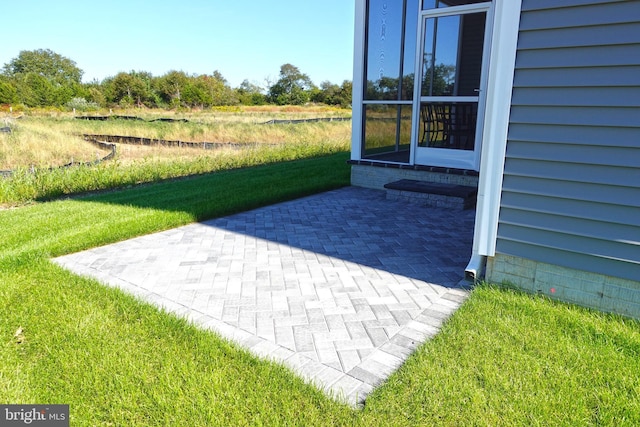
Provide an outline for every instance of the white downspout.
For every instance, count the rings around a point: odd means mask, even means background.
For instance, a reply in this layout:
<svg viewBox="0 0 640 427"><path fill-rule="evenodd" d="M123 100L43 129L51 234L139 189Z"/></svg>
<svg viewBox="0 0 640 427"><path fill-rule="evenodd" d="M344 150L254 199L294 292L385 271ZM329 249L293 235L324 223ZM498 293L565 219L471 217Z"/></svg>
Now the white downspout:
<svg viewBox="0 0 640 427"><path fill-rule="evenodd" d="M484 270L486 263L486 257L480 255L476 253L472 253L472 255L466 268L465 269L465 279L470 282L475 283L483 276Z"/></svg>
<svg viewBox="0 0 640 427"><path fill-rule="evenodd" d="M482 278L487 258L495 255L499 213L506 149L511 100L513 86L518 35L522 0L496 0L494 6L494 20L491 41L490 60L487 84L487 95L485 115L485 123L483 132L474 236L472 255L465 271L465 278L474 282Z"/></svg>

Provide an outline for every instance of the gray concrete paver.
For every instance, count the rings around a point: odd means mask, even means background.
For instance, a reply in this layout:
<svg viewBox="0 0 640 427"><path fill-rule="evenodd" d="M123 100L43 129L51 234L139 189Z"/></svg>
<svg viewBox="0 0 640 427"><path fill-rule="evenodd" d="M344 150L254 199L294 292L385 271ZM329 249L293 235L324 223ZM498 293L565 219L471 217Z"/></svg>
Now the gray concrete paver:
<svg viewBox="0 0 640 427"><path fill-rule="evenodd" d="M441 325L467 297L468 290L460 286L464 267L470 255L474 215L472 211L456 212L386 200L384 192L348 187L227 217L190 225L58 258L53 261L79 274L89 276L164 308L247 348L258 356L283 363L308 381L353 405L361 404L369 392L395 370L423 342L436 334Z"/></svg>

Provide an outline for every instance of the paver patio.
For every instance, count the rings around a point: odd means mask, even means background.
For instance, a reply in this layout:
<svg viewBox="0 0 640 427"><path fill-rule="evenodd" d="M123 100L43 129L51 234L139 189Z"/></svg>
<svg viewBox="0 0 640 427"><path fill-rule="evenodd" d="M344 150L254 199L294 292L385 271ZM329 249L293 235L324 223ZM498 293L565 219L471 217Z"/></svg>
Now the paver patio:
<svg viewBox="0 0 640 427"><path fill-rule="evenodd" d="M387 378L422 343L437 333L443 321L455 311L469 294L462 284L464 268L471 254L474 210L460 212L412 205L405 202L386 200L382 191L348 187L231 216L194 224L58 258L53 261L79 274L93 277L108 285L118 287L240 344L258 356L279 361L330 394L353 405L361 404L369 392Z"/></svg>

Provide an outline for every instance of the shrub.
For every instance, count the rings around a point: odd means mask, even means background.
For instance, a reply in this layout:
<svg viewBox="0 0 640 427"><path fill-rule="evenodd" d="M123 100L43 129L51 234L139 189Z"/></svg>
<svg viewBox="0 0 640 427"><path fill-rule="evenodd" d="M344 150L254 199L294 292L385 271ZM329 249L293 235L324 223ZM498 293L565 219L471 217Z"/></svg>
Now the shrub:
<svg viewBox="0 0 640 427"><path fill-rule="evenodd" d="M78 111L96 111L99 107L97 103L88 101L84 98L79 97L75 97L66 103L66 107L72 110L74 109Z"/></svg>

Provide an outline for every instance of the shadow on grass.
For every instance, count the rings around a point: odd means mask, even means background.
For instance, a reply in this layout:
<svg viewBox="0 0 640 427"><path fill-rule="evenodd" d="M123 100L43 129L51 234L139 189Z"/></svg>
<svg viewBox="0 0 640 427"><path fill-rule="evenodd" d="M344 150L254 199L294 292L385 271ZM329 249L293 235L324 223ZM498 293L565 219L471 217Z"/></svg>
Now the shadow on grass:
<svg viewBox="0 0 640 427"><path fill-rule="evenodd" d="M202 175L168 180L151 184L145 184L129 188L74 197L75 200L148 208L165 211L177 211L191 214L195 220L199 221L239 212L344 186L349 184L349 167L346 163L348 157L348 153L339 153L330 156L314 158L218 172Z"/></svg>

